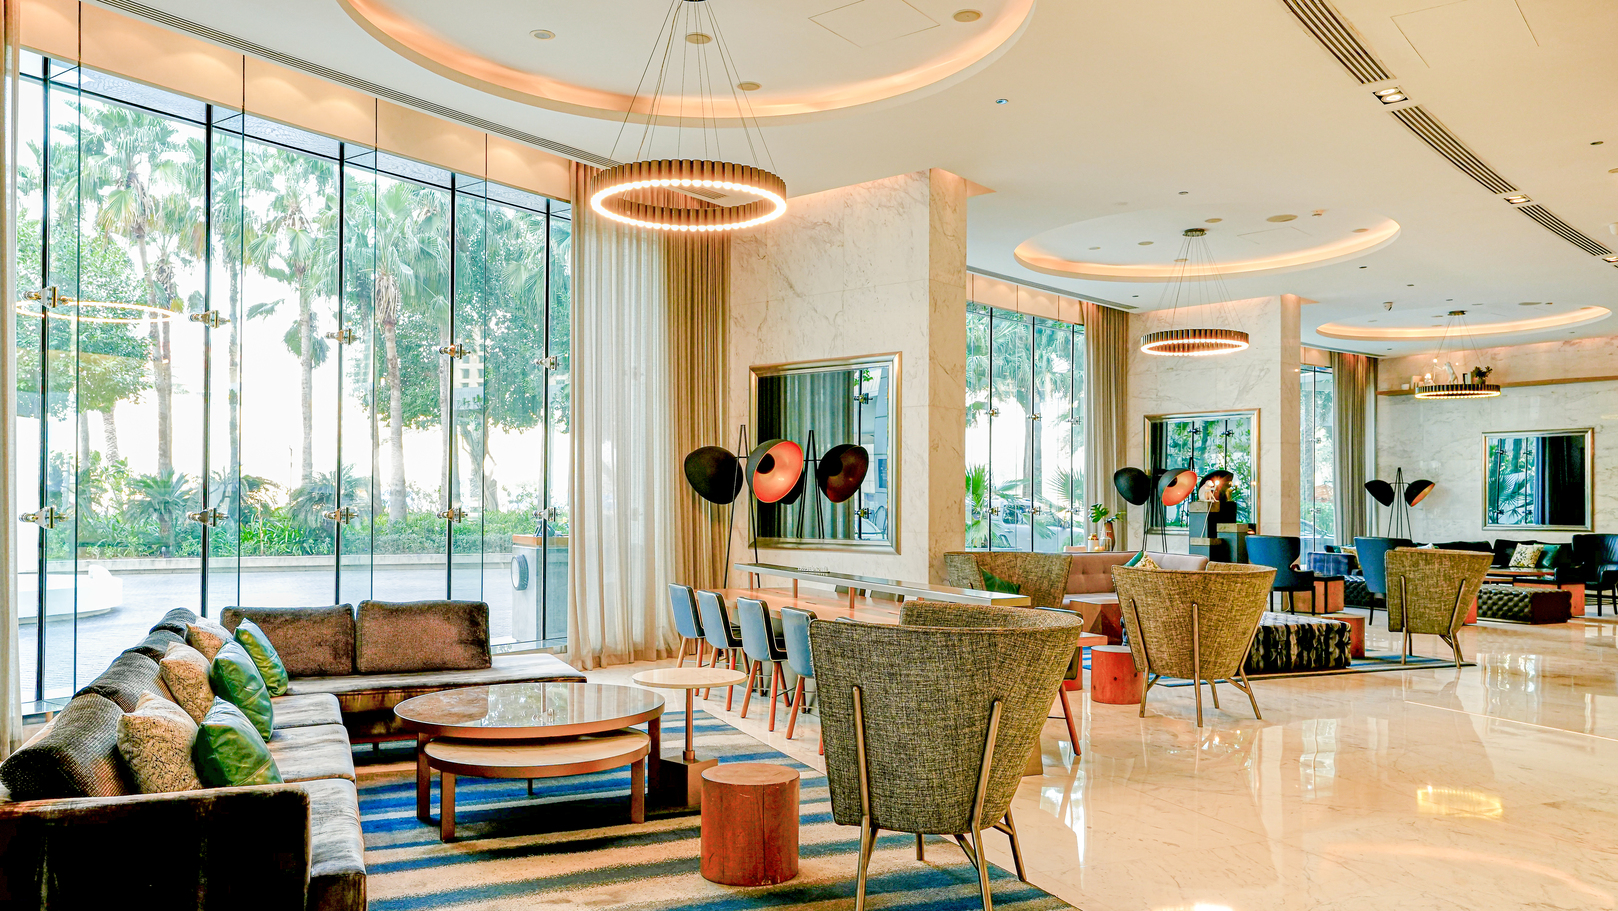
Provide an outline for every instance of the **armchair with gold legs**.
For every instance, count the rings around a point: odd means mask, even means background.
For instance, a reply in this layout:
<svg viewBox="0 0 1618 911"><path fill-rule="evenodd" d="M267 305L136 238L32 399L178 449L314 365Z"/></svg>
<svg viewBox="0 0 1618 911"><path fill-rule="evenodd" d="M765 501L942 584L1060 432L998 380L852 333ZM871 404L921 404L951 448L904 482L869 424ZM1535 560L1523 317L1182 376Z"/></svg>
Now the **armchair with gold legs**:
<svg viewBox="0 0 1618 911"><path fill-rule="evenodd" d="M834 822L862 829L855 909L863 911L871 857L879 830L915 833L918 860L923 858L925 834L953 836L977 872L984 910L992 911L988 863L981 836L990 827L1009 836L1018 878L1026 878L1010 805L1050 709L1053 693L1063 677L1083 627L1075 615L1049 611L968 606L920 601L905 604L899 626L813 621L809 633L821 711L827 772Z"/></svg>
<svg viewBox="0 0 1618 911"><path fill-rule="evenodd" d="M1387 597L1389 632L1403 632L1401 663L1410 655L1413 634L1434 634L1451 647L1457 670L1464 661L1456 635L1463 624L1492 561L1491 553L1427 548L1402 548L1388 553L1386 559Z"/></svg>

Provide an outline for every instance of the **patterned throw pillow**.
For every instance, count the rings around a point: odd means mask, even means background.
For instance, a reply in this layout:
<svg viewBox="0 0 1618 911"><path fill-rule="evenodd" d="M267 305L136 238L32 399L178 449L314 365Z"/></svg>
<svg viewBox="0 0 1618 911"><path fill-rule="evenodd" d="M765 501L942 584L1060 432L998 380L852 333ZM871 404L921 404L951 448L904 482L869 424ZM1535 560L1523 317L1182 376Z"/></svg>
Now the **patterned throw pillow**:
<svg viewBox="0 0 1618 911"><path fill-rule="evenodd" d="M130 769L139 793L160 793L200 789L202 785L193 766L192 753L198 729L197 724L186 711L176 704L150 693L142 694L134 712L124 714L118 721L117 748Z"/></svg>
<svg viewBox="0 0 1618 911"><path fill-rule="evenodd" d="M289 684L288 673L275 648L261 628L251 620L243 619L235 631L235 641L245 649L257 666L272 697L286 695Z"/></svg>
<svg viewBox="0 0 1618 911"><path fill-rule="evenodd" d="M219 654L219 647L228 642L236 642L236 637L231 635L229 630L210 620L199 620L194 623L186 623L185 643L203 654L202 656L212 662L214 655Z"/></svg>
<svg viewBox="0 0 1618 911"><path fill-rule="evenodd" d="M1135 564L1135 568L1150 570L1160 570L1161 568L1151 557L1142 552L1140 560Z"/></svg>
<svg viewBox="0 0 1618 911"><path fill-rule="evenodd" d="M1538 544L1518 544L1515 548L1508 567L1514 569L1532 569L1538 566L1543 547Z"/></svg>
<svg viewBox="0 0 1618 911"><path fill-rule="evenodd" d="M176 643L172 645L160 663L161 680L173 695L175 702L187 712L196 723L200 723L211 707L215 696L209 680L210 662L198 651L190 646Z"/></svg>

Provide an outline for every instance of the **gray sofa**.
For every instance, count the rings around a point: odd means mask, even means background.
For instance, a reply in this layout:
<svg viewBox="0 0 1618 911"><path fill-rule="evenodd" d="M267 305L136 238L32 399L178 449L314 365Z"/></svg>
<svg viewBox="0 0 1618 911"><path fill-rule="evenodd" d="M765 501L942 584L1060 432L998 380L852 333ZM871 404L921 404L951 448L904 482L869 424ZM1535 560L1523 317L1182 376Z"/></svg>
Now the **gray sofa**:
<svg viewBox="0 0 1618 911"><path fill-rule="evenodd" d="M171 610L142 641L123 653L0 768L6 791L0 804L0 906L7 908L100 908L356 911L366 908L366 878L350 729L373 741L405 736L380 717L408 695L488 682L583 681L585 677L551 655L490 656L486 605L474 602L423 602L395 605L366 601L359 608L269 609L231 608L224 617L232 627L248 616L262 624L293 676L289 694L274 699L274 731L268 745L286 784L137 795L115 744L118 719L148 690L162 693L157 660L197 616L187 609ZM299 669L341 670L346 655L348 673L300 674ZM332 638L346 613L351 636Z"/></svg>

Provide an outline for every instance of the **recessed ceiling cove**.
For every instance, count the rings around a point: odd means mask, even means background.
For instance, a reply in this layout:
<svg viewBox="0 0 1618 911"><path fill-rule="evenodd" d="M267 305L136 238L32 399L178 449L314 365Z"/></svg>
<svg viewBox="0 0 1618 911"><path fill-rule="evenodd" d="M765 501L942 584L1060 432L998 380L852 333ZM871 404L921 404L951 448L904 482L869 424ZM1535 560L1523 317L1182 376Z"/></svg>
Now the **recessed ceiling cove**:
<svg viewBox="0 0 1618 911"><path fill-rule="evenodd" d="M987 0L972 5L982 17L968 23L955 20L960 0L701 0L712 5L723 34L694 34L675 47L692 46L685 60L670 59L658 111L647 111L652 87L643 85L634 119L687 124L705 121L732 127L741 114L763 121L797 119L948 87L993 62L1022 35L1036 0ZM391 50L440 75L487 92L553 110L615 120L623 117L635 98L636 79L648 70L647 54L669 14L671 0L592 0L567 3L496 0L474 3L444 3L439 0L335 0L350 17ZM710 41L722 41L740 70L729 74L707 66L699 49Z"/></svg>
<svg viewBox="0 0 1618 911"><path fill-rule="evenodd" d="M1467 334L1476 337L1516 333L1549 332L1601 321L1611 316L1611 310L1598 306L1566 306L1555 303L1528 302L1527 308L1522 304L1483 304L1464 307ZM1454 303L1430 309L1415 308L1323 324L1314 331L1321 336L1334 339L1372 341L1395 341L1438 340L1444 337L1446 316Z"/></svg>
<svg viewBox="0 0 1618 911"><path fill-rule="evenodd" d="M1181 262L1183 233L1188 228L1206 228L1206 240L1219 276L1248 276L1295 271L1357 258L1394 242L1401 227L1390 218L1360 209L1278 204L1212 204L1154 209L1108 215L1055 228L1024 241L1015 250L1016 261L1030 269L1052 275L1113 282L1165 282L1183 274L1188 281L1213 278L1214 270L1202 261Z"/></svg>

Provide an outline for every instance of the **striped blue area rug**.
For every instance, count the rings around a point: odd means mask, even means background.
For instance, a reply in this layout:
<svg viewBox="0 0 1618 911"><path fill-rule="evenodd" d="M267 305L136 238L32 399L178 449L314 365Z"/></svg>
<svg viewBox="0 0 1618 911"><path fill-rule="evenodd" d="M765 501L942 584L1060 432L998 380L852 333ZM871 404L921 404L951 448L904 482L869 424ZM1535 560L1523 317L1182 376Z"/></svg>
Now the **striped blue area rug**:
<svg viewBox="0 0 1618 911"><path fill-rule="evenodd" d="M793 767L801 774L800 874L792 881L776 886L745 888L716 885L700 877L700 816L654 816L639 826L628 821L628 769L564 779L537 780L530 798L526 782L457 778L457 842L439 842L436 828L415 819L413 770L361 770L359 791L371 911L414 909L591 909L736 911L753 908L852 909L858 856L858 828L833 825L825 776L700 711L696 728L699 751L725 762L769 762ZM870 866L868 909L973 909L981 906L976 875L952 841L930 836L925 864L915 859L913 836L887 833L879 838ZM995 907L1031 911L1072 907L996 867L992 878ZM684 713L669 712L662 725L670 747L683 735ZM436 820L439 793L435 775L432 805Z"/></svg>

